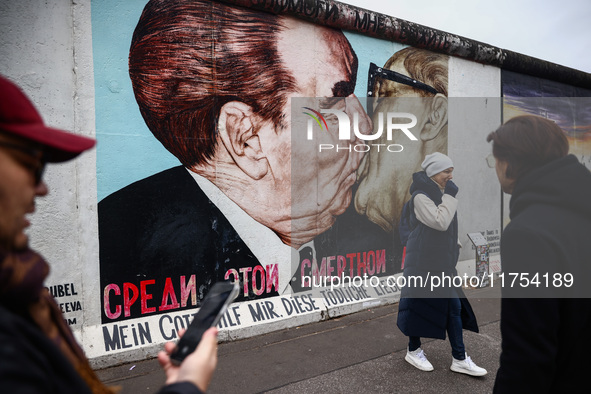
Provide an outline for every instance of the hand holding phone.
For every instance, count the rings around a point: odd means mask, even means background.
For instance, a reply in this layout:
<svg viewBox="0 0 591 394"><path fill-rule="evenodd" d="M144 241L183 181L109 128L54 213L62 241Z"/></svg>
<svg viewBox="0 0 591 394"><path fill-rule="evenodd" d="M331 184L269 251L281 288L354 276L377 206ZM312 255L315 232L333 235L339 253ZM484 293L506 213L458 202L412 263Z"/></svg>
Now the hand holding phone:
<svg viewBox="0 0 591 394"><path fill-rule="evenodd" d="M197 386L204 394L207 391L217 365L217 353L218 345L217 336L218 332L217 327L210 327L203 335L199 344L193 353L190 353L180 365L175 365L171 363L170 355L176 346L176 342L169 342L164 345L164 350L159 352L158 357L158 361L166 376L166 380L165 384L169 385L181 382L190 382Z"/></svg>
<svg viewBox="0 0 591 394"><path fill-rule="evenodd" d="M201 306L187 330L178 342L170 357L172 363L178 365L190 354L193 352L199 343L204 332L209 328L218 324L221 317L226 311L229 304L237 297L239 289L238 283L234 283L227 281L223 281L214 284L202 302Z"/></svg>

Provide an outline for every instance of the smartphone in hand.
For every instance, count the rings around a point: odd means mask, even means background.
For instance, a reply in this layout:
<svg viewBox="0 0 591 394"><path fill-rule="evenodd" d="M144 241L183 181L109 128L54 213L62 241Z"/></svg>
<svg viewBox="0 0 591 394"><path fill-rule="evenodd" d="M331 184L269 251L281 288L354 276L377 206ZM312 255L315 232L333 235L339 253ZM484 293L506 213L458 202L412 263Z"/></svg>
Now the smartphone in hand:
<svg viewBox="0 0 591 394"><path fill-rule="evenodd" d="M202 302L200 308L186 331L177 344L170 357L173 364L180 365L185 358L194 351L199 343L204 332L211 327L218 324L221 317L226 311L229 304L237 297L239 289L238 282L222 281L214 284Z"/></svg>

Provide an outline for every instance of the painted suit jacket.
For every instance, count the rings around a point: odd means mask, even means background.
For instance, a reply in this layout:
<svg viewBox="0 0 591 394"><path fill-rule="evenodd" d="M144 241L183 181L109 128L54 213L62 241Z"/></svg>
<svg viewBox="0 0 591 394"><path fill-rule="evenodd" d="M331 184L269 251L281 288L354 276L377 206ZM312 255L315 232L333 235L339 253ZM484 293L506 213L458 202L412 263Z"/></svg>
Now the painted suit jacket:
<svg viewBox="0 0 591 394"><path fill-rule="evenodd" d="M258 260L246 245L220 210L207 197L184 167L179 166L164 171L129 185L103 199L98 205L99 225L101 295L109 284L113 284L119 287L120 296L112 288L109 292L109 310L114 313L124 297L124 283L130 283L127 298L132 300L135 287L139 293L137 300L130 306L129 317L139 317L146 314L182 310L181 287L188 286L190 278L194 274L198 304L214 282L224 280L228 270L233 269L240 274L240 268L250 277L255 266L260 265ZM122 310L119 318L108 318L105 313L105 298L103 295L103 323L124 319L126 310ZM256 298L277 295L274 287L268 293L265 285L265 292ZM176 305L169 291L173 287L179 308L165 309ZM237 301L255 297L251 289L247 297L242 292ZM189 298L186 308L196 308ZM142 306L142 294L147 304Z"/></svg>
<svg viewBox="0 0 591 394"><path fill-rule="evenodd" d="M260 263L223 214L205 194L182 165L161 172L129 185L103 199L98 205L100 254L100 277L102 300L102 322L106 323L149 314L171 312L186 308L195 308L215 281L224 280L229 269L238 271L241 282L241 295L236 301L277 296L280 289L267 288L267 280L262 294L254 294L252 286L252 271L257 269L258 286L262 286ZM345 255L352 252L387 248L388 274L399 272L399 253L392 249L392 235L384 232L366 218L357 214L352 206L336 222L331 229L315 238L316 256L320 263L324 256ZM196 276L197 304L182 305L181 287L186 286L192 275ZM117 317L107 317L106 310L116 315L118 306L122 307ZM250 281L246 284L247 296L244 295L244 276ZM177 300L172 299L170 289L174 289ZM131 305L126 312L124 298ZM301 290L296 282L295 291ZM137 298L131 303L137 293Z"/></svg>

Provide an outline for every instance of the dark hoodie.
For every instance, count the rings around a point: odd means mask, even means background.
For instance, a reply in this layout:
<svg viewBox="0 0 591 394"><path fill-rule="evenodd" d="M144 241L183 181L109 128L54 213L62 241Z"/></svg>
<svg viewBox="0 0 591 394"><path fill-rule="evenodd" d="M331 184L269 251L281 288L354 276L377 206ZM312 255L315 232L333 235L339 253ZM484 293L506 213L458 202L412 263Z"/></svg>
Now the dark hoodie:
<svg viewBox="0 0 591 394"><path fill-rule="evenodd" d="M504 231L501 240L501 261L505 277L501 315L502 353L494 391L499 393L588 392L587 374L591 371L591 252L589 248L591 231L591 174L572 154L531 171L516 182L510 202L510 222ZM513 287L509 287L515 274L520 274ZM566 288L570 278L571 273L574 285Z"/></svg>

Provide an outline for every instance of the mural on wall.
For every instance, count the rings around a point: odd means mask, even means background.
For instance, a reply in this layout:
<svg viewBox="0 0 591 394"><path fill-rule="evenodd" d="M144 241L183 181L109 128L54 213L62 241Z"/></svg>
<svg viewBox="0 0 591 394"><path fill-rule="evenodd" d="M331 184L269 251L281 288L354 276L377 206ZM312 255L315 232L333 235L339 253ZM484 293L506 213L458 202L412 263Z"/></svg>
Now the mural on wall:
<svg viewBox="0 0 591 394"><path fill-rule="evenodd" d="M591 109L588 105L591 95L591 90L503 70L502 75L502 90L504 99L503 112L504 121L523 114L531 114L545 117L554 120L565 132L570 145L570 152L578 157L580 161L588 167L591 163L591 113Z"/></svg>
<svg viewBox="0 0 591 394"><path fill-rule="evenodd" d="M403 205L410 199L409 189L412 182L412 174L421 170L421 164L425 156L434 152L447 153L447 116L448 56L412 47L408 47L393 54L383 66L372 65L368 87L368 109L373 115L374 128L387 121L386 113L413 113L419 122L412 129L417 142L409 143L408 136L402 133L394 134L393 141L385 141L386 135L376 142L388 145L396 142L400 148L400 154L392 154L391 150L386 149L369 151L358 172L360 182L355 198L355 208L361 214L365 215L385 231L394 235L392 241L399 246L398 225Z"/></svg>
<svg viewBox="0 0 591 394"><path fill-rule="evenodd" d="M126 348L125 337L135 337L135 346L154 342L157 330L165 341L175 336L165 327L186 324L186 310L194 310L214 282L227 279L240 281L242 291L237 303L222 321L223 328L283 318L355 302L392 295L400 289L385 285L385 278L400 272L401 252L397 232L398 214L408 194L412 173L419 170L423 156L434 151L447 152L447 56L324 27L292 18L210 1L132 1L124 5L139 16L127 29L129 42L117 43L109 38L114 15L123 13L107 2L92 2L97 122L97 165L102 323L117 323L104 328L105 351ZM363 142L388 122L384 113L417 113L416 142L403 133L386 134L371 143L385 148L365 150ZM369 288L311 291L311 279L341 275L378 278ZM338 118L319 112L331 109L347 115L357 136L346 141L338 139ZM120 321L160 315L156 325L150 319L123 326ZM315 141L300 140L311 121ZM318 144L335 148L318 152ZM121 59L129 59L129 72L123 64Z"/></svg>
<svg viewBox="0 0 591 394"><path fill-rule="evenodd" d="M366 153L357 170L357 182L354 186L354 198L348 209L336 219L336 224L316 239L316 243L322 245L333 243L332 250L341 250L333 254L347 262L346 256L369 245L381 245L385 253L384 273L393 274L401 271L402 249L398 232L401 208L410 197L409 191L413 173L421 170L420 166L425 155L437 151L447 153L447 86L449 57L417 48L407 47L389 55L379 66L371 61L367 61L368 72L366 110L373 122L373 132L353 142L353 150ZM409 119L404 119L404 114L416 116L417 122L407 134L396 128L390 133L392 123L408 124ZM320 145L320 155L335 149L333 144ZM360 271L354 269L351 263L351 273ZM292 112L298 110L294 104ZM295 163L300 159L294 156ZM390 114L398 114L395 118Z"/></svg>
<svg viewBox="0 0 591 394"><path fill-rule="evenodd" d="M545 117L554 121L563 129L569 142L569 153L573 154L578 157L579 161L587 167L591 169L591 106L591 90L509 71L503 70L502 75L503 113L503 122L518 115L530 114ZM509 223L509 199L505 195L502 222L503 228Z"/></svg>

